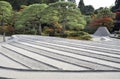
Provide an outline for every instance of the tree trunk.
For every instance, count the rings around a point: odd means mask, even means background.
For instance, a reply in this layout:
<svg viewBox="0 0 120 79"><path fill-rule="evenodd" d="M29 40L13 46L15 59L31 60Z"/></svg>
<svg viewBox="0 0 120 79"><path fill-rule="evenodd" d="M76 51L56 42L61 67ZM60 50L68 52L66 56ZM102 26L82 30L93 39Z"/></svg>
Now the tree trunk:
<svg viewBox="0 0 120 79"><path fill-rule="evenodd" d="M33 31L34 29L34 35L37 35L36 29L34 24Z"/></svg>
<svg viewBox="0 0 120 79"><path fill-rule="evenodd" d="M39 33L41 36L42 32L42 28L40 23L39 25Z"/></svg>
<svg viewBox="0 0 120 79"><path fill-rule="evenodd" d="M7 41L5 39L5 31L3 34L3 42Z"/></svg>
<svg viewBox="0 0 120 79"><path fill-rule="evenodd" d="M63 36L65 31L66 30L65 25L65 19L62 24L63 25L62 34Z"/></svg>

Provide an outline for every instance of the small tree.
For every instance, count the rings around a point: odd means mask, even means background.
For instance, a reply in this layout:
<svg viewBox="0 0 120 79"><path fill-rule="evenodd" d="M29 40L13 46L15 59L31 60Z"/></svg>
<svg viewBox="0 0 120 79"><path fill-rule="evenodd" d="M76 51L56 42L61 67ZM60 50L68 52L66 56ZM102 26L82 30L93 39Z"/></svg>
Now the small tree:
<svg viewBox="0 0 120 79"><path fill-rule="evenodd" d="M29 6L22 12L21 12L20 16L18 18L17 22L14 24L16 25L15 28L18 29L23 29L23 31L32 29L38 31L40 35L42 30L40 29L42 29L41 26L41 19L40 21L41 17L41 12L48 6L45 4L34 4Z"/></svg>
<svg viewBox="0 0 120 79"><path fill-rule="evenodd" d="M95 19L92 21L90 25L91 27L92 28L96 30L98 27L103 26L108 28L110 32L112 30L114 22L113 20L114 18L114 13L111 12L110 9L106 8L102 8L104 9L99 10L97 15Z"/></svg>
<svg viewBox="0 0 120 79"><path fill-rule="evenodd" d="M7 25L8 25L8 21L10 17L12 14L12 7L8 2L4 1L0 1L0 18L1 26L3 27ZM5 32L3 28L3 41L5 41L5 36L6 30Z"/></svg>

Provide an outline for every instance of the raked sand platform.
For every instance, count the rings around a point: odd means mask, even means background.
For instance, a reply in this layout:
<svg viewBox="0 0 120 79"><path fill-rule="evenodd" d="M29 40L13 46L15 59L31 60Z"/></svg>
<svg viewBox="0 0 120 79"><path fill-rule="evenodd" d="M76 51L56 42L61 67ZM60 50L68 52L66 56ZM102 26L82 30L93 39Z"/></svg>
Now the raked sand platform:
<svg viewBox="0 0 120 79"><path fill-rule="evenodd" d="M62 38L50 37L41 36L21 35L14 35L13 37L6 42L0 44L0 77L10 78L19 79L120 79L120 40L118 39L113 39L111 37L109 41L85 41L66 39Z"/></svg>

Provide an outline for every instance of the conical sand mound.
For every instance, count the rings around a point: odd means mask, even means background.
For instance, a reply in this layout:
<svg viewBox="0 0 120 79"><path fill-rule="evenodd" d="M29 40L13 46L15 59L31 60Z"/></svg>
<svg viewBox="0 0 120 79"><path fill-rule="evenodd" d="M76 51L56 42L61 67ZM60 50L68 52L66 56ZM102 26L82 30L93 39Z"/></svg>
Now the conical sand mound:
<svg viewBox="0 0 120 79"><path fill-rule="evenodd" d="M106 27L99 27L95 33L94 32L94 36L109 36L110 34L110 33Z"/></svg>

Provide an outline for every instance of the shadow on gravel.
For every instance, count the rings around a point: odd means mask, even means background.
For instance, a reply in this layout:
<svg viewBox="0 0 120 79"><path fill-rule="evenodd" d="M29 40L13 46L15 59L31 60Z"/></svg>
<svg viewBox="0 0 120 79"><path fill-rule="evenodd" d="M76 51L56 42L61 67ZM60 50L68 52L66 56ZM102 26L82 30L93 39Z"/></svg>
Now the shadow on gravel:
<svg viewBox="0 0 120 79"><path fill-rule="evenodd" d="M13 79L15 78L10 78L0 77L0 79Z"/></svg>

